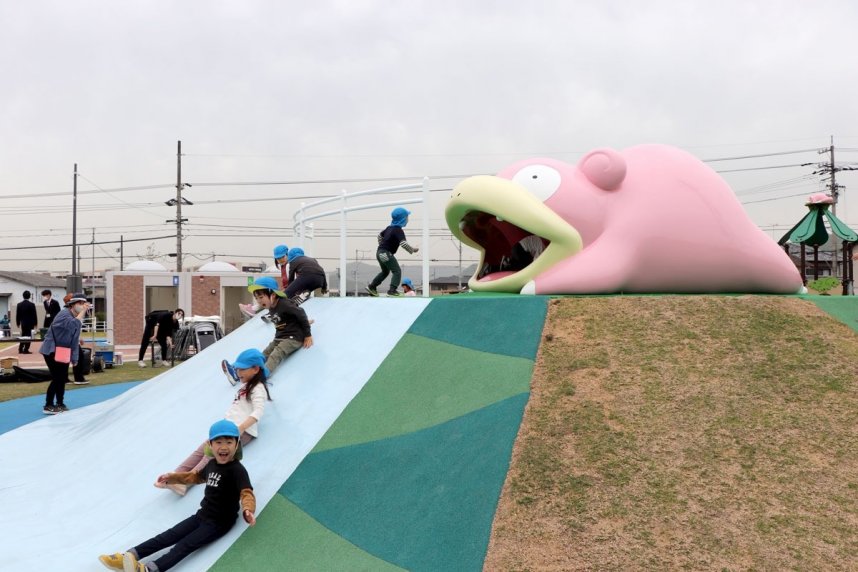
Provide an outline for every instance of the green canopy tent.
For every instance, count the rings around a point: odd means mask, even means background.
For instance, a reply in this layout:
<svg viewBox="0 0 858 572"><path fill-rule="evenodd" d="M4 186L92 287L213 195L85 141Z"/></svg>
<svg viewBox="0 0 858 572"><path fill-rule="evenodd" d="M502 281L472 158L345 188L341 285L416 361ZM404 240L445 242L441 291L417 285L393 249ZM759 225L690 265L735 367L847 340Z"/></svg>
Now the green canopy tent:
<svg viewBox="0 0 858 572"><path fill-rule="evenodd" d="M828 210L833 201L830 196L820 193L811 196L806 205L810 211L777 242L789 253L789 242L801 245L800 269L803 280L806 286L806 246L812 246L814 256L814 279L819 279L818 255L820 246L826 244L829 239L829 234L825 224L825 218L833 234L843 241L842 246L843 278L842 282L844 295L849 293L854 278L852 252L854 246L858 240L858 235L832 213Z"/></svg>

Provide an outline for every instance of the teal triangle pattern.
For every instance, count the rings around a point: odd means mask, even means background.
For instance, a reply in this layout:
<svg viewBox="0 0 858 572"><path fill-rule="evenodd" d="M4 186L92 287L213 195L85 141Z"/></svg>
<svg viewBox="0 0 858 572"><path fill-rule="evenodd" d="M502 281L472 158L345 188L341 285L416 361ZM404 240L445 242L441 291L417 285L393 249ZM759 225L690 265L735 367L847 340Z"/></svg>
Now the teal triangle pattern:
<svg viewBox="0 0 858 572"><path fill-rule="evenodd" d="M323 525L361 549L390 563L409 570L481 570L501 488L508 470L512 448L529 394L522 393L444 423L417 432L367 443L314 453L306 458L280 490L283 495Z"/></svg>

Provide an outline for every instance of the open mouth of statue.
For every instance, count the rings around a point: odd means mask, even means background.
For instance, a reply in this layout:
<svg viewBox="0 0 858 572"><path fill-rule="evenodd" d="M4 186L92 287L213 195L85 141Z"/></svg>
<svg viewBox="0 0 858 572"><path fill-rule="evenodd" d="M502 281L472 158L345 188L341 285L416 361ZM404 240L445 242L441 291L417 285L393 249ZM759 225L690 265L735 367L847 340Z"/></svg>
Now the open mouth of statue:
<svg viewBox="0 0 858 572"><path fill-rule="evenodd" d="M492 281L512 275L522 270L531 264L545 251L549 244L548 240L526 229L517 226L505 220L500 216L480 211L469 211L462 219L459 224L460 231L483 249L482 264L476 275L477 281Z"/></svg>

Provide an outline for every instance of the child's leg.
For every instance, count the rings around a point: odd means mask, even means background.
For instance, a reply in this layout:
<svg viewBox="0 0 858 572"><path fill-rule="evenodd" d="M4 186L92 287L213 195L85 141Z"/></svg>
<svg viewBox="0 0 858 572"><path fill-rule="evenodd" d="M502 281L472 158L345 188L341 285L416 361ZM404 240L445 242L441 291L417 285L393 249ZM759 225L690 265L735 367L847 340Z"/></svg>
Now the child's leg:
<svg viewBox="0 0 858 572"><path fill-rule="evenodd" d="M401 269L395 256L391 254L388 263L388 267L392 274L389 291L396 291L400 284L401 278Z"/></svg>
<svg viewBox="0 0 858 572"><path fill-rule="evenodd" d="M205 457L204 452L206 442L203 442L199 447L176 468L174 472L198 472L209 462L210 458Z"/></svg>
<svg viewBox="0 0 858 572"><path fill-rule="evenodd" d="M303 346L302 342L292 339L276 340L269 345L271 349L266 357L266 361L265 365L272 373L278 365L285 359Z"/></svg>
<svg viewBox="0 0 858 572"><path fill-rule="evenodd" d="M368 286L374 290L375 290L390 273L390 271L387 266L387 263L391 254L385 250L379 250L376 254L377 261L381 270L379 274L375 276Z"/></svg>
<svg viewBox="0 0 858 572"><path fill-rule="evenodd" d="M276 348L279 342L279 341L275 339L270 342L262 352L267 361L267 359L275 348Z"/></svg>
<svg viewBox="0 0 858 572"><path fill-rule="evenodd" d="M210 544L228 532L232 526L218 526L213 523L204 521L195 515L178 524L169 530L160 534L151 540L148 540L135 548L142 559L141 547L154 541L164 544L158 550L171 546L173 547L170 551L153 561L161 572L168 570L177 564L186 556L192 552ZM153 554L157 551L149 551L146 555Z"/></svg>
<svg viewBox="0 0 858 572"><path fill-rule="evenodd" d="M195 531L203 521L198 516L194 515L180 522L173 527L138 545L132 549L136 554L138 559L142 559L148 556L175 544Z"/></svg>

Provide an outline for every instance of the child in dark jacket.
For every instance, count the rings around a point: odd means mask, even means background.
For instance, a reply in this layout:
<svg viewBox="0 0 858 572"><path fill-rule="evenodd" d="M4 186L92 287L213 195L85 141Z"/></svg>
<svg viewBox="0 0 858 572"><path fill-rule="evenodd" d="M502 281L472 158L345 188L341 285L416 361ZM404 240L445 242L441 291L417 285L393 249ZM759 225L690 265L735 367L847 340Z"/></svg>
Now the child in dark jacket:
<svg viewBox="0 0 858 572"><path fill-rule="evenodd" d="M222 420L212 425L209 432L209 443L215 456L200 472L168 473L160 476L158 480L165 484L206 484L204 496L197 513L158 535L122 553L99 556L99 561L109 569L130 572L163 572L173 567L191 553L217 540L229 531L237 520L239 509L245 521L252 527L255 523L256 503L249 477L245 468L240 462L239 428L232 421ZM171 551L145 564L139 560L172 546Z"/></svg>
<svg viewBox="0 0 858 572"><path fill-rule="evenodd" d="M403 229L407 225L408 217L411 213L402 207L397 207L391 213L392 223L378 235L378 247L376 255L381 271L370 283L366 288L367 292L372 296L378 296L377 287L386 279L388 275L392 273L388 296L400 296L398 289L401 277L401 269L395 256L399 246L411 254L417 253L419 249L408 244Z"/></svg>

